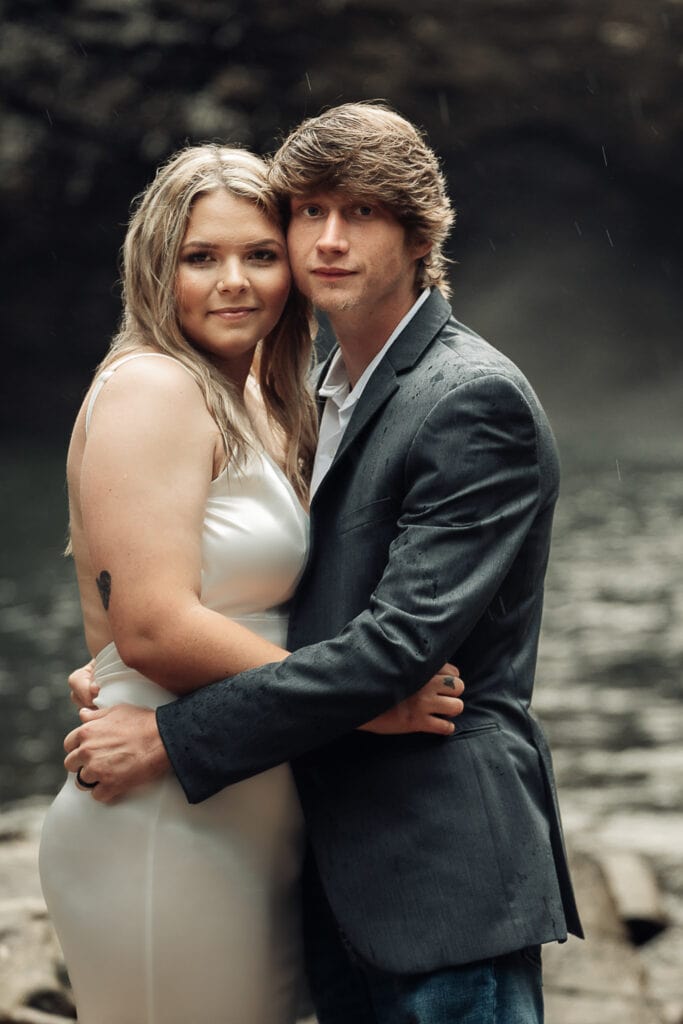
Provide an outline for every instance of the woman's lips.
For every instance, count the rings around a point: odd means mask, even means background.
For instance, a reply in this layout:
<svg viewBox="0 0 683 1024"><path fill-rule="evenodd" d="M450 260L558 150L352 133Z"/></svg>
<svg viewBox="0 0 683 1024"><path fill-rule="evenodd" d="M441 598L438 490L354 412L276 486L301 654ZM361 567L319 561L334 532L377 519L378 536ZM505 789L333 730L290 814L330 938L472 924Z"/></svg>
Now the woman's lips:
<svg viewBox="0 0 683 1024"><path fill-rule="evenodd" d="M255 311L255 307L238 307L234 308L224 308L211 311L212 315L215 315L224 320L236 320L243 319Z"/></svg>

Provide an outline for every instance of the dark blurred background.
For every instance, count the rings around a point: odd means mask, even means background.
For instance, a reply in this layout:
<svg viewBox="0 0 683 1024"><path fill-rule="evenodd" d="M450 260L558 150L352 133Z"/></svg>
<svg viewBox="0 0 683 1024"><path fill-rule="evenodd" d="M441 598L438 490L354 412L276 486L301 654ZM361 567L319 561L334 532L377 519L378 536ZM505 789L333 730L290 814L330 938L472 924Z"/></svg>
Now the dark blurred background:
<svg viewBox="0 0 683 1024"><path fill-rule="evenodd" d="M679 195L683 173L683 4L670 0L351 0L3 0L0 57L2 112L0 193L5 225L1 275L5 287L2 428L12 438L52 439L66 432L91 370L103 352L118 317L117 260L131 197L147 183L157 163L187 141L226 139L267 153L299 119L340 101L382 97L426 129L445 166L460 219L452 240L456 312L519 361L537 385L563 433L588 414L600 426L611 412L637 433L653 425L641 409L653 395L658 413L678 411L675 393L683 378L680 344L681 220Z"/></svg>
<svg viewBox="0 0 683 1024"><path fill-rule="evenodd" d="M673 0L248 0L0 0L1 165L3 324L1 427L3 552L0 568L0 765L0 800L55 791L61 780L60 736L74 721L64 690L66 669L85 659L71 566L59 555L66 526L63 463L70 425L93 368L103 355L118 318L117 258L132 196L145 186L159 161L185 142L218 139L269 152L294 123L328 105L361 98L383 98L425 129L442 158L459 215L451 246L455 314L513 357L531 378L557 429L565 470L548 584L536 706L553 743L567 827L573 837L642 850L653 857L674 918L683 924L683 770L680 684L683 659L683 533L681 287L681 187L683 183L683 2Z"/></svg>

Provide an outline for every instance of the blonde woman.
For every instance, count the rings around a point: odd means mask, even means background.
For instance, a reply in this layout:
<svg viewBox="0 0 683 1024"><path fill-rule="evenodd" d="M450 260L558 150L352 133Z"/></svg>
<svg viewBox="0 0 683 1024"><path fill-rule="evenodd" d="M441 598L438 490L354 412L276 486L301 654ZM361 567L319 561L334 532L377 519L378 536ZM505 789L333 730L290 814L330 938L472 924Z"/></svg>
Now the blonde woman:
<svg viewBox="0 0 683 1024"><path fill-rule="evenodd" d="M123 256L124 311L121 329L97 373L75 423L68 459L71 536L88 647L94 658L99 707L124 703L157 707L213 680L286 658L286 611L307 557L307 490L316 436L315 408L307 387L311 353L309 306L291 286L280 210L260 159L243 151L208 145L185 149L164 165L137 204L126 238ZM189 806L176 779L169 775L109 807L89 796L97 782L84 771L69 777L46 818L41 849L41 873L46 899L63 947L82 1024L287 1024L295 1019L300 996L299 884L304 826L290 768L282 764L219 793L199 806ZM391 711L366 727L371 731L405 731ZM413 728L444 732L444 722L429 712ZM447 709L442 698L430 711Z"/></svg>

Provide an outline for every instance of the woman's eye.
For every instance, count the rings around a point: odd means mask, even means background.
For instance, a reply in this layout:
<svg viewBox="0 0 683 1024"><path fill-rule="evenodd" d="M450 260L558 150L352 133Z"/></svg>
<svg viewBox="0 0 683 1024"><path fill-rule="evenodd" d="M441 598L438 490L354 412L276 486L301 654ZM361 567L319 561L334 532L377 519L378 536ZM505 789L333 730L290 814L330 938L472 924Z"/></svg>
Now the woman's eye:
<svg viewBox="0 0 683 1024"><path fill-rule="evenodd" d="M261 250L255 250L250 254L250 258L256 262L265 263L274 262L277 258L277 254L274 250L265 249Z"/></svg>
<svg viewBox="0 0 683 1024"><path fill-rule="evenodd" d="M196 251L187 254L184 258L184 261L192 265L199 265L210 262L212 258L212 254L208 252Z"/></svg>

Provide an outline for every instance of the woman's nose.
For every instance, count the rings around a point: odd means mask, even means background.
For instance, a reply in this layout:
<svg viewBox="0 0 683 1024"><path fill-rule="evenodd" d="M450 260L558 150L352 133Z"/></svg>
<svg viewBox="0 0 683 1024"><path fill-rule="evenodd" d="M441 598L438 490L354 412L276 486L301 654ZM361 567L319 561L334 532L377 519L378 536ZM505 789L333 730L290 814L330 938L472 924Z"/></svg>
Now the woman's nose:
<svg viewBox="0 0 683 1024"><path fill-rule="evenodd" d="M244 269L239 261L230 261L221 268L220 277L217 283L217 287L219 291L243 291L249 287L249 281Z"/></svg>

